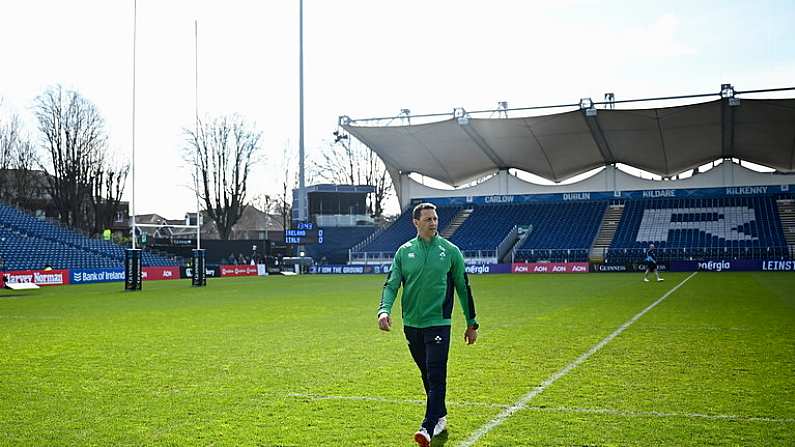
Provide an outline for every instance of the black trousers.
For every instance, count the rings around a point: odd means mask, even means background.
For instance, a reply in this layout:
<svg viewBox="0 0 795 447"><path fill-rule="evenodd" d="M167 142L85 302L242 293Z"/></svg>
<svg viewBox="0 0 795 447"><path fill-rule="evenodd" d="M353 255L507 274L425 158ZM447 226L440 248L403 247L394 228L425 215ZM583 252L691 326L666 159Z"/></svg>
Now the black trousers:
<svg viewBox="0 0 795 447"><path fill-rule="evenodd" d="M445 403L447 364L450 342L450 326L437 326L425 328L417 328L404 326L404 331L412 357L420 370L427 399L425 416L422 425L431 435L439 418L448 415Z"/></svg>

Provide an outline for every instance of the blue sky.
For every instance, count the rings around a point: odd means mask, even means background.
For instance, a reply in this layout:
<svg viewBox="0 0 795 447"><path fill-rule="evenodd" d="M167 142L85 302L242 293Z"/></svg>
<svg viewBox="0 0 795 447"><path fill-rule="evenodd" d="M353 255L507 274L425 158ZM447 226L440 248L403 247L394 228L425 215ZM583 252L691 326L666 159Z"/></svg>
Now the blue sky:
<svg viewBox="0 0 795 447"><path fill-rule="evenodd" d="M508 101L510 107L576 102L581 97L600 99L605 92L616 92L617 99L713 92L724 82L732 82L738 90L794 86L795 82L795 39L790 30L795 20L795 1L729 2L466 1L305 0L305 61L306 149L310 157L328 144L340 114L358 118L396 114L403 107L418 113L444 112L460 106L470 110L496 107L497 101ZM138 0L136 153L138 213L156 212L174 219L195 208L180 150L183 145L182 129L192 124L194 105L194 18L199 22L199 114L238 113L256 123L264 134L265 161L253 175L252 193L274 193L285 151L298 152L298 2ZM129 157L131 140L132 30L132 1L75 0L70 2L32 0L0 3L0 41L4 42L3 68L0 72L0 113L16 112L28 120L31 136L36 136L29 109L34 97L50 85L59 83L77 89L94 102L106 118L112 148L119 158Z"/></svg>

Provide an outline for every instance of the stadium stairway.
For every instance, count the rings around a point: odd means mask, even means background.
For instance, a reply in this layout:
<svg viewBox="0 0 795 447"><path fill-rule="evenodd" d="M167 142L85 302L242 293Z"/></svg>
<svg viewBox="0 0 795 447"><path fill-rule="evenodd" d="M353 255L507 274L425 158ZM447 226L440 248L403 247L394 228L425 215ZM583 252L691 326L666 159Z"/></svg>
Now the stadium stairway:
<svg viewBox="0 0 795 447"><path fill-rule="evenodd" d="M453 235L463 223L467 220L474 210L471 208L463 208L454 216L450 224L439 234L446 239L450 239Z"/></svg>
<svg viewBox="0 0 795 447"><path fill-rule="evenodd" d="M521 229L517 224L509 233L497 248L498 263L512 263L515 257L515 250L523 244L532 232L533 226L531 225L522 226Z"/></svg>
<svg viewBox="0 0 795 447"><path fill-rule="evenodd" d="M795 200L789 199L779 199L777 202L777 207L785 240L789 248L791 255L795 250Z"/></svg>
<svg viewBox="0 0 795 447"><path fill-rule="evenodd" d="M591 262L600 263L604 262L605 254L607 250L612 242L624 211L624 204L615 204L607 207L599 231L591 248L589 258Z"/></svg>
<svg viewBox="0 0 795 447"><path fill-rule="evenodd" d="M392 256L399 247L408 240L416 236L416 229L412 222L412 208L409 207L393 222L387 227L374 233L349 249L349 263L384 262L392 262ZM438 228L446 228L452 219L460 210L460 206L446 206L436 208L439 217Z"/></svg>
<svg viewBox="0 0 795 447"><path fill-rule="evenodd" d="M381 236L388 227L387 227L383 227L378 229L372 233L364 239L356 244L350 248L349 252L352 251L356 252L361 250L360 249L364 247L378 237Z"/></svg>

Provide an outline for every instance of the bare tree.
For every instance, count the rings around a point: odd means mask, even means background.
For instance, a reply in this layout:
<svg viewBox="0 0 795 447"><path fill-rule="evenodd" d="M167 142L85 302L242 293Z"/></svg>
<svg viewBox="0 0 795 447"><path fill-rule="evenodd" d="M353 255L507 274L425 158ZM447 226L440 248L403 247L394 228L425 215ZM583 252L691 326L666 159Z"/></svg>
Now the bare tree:
<svg viewBox="0 0 795 447"><path fill-rule="evenodd" d="M33 142L26 138L22 138L15 147L12 163L12 169L14 174L12 179L15 196L13 203L22 208L28 208L34 198L38 197L40 193L40 185L39 181L44 179L36 177L36 167L40 165L40 162L37 149Z"/></svg>
<svg viewBox="0 0 795 447"><path fill-rule="evenodd" d="M320 155L320 159L314 164L315 175L323 180L336 184L368 185L374 187L375 191L367 196L367 204L370 215L375 218L382 217L386 200L390 198L393 193L393 186L385 166L378 156L363 144L351 141L350 136L335 130L334 135L334 142L328 145Z"/></svg>
<svg viewBox="0 0 795 447"><path fill-rule="evenodd" d="M6 119L0 118L0 200L24 208L31 209L32 200L37 192L35 170L39 163L37 148L22 128L21 121L17 114L13 113Z"/></svg>
<svg viewBox="0 0 795 447"><path fill-rule="evenodd" d="M275 202L274 198L268 194L263 194L261 193L254 196L250 201L250 205L259 210L265 213L271 213L273 209Z"/></svg>
<svg viewBox="0 0 795 447"><path fill-rule="evenodd" d="M47 172L48 190L62 222L84 231L92 228L90 198L94 192L92 177L102 165L107 148L107 139L104 120L94 104L75 90L65 90L61 85L46 89L35 101L34 108L42 138L48 157L42 168Z"/></svg>
<svg viewBox="0 0 795 447"><path fill-rule="evenodd" d="M371 216L375 218L379 218L383 217L385 203L393 195L393 187L391 179L385 166L381 160L377 157L373 151L369 151L368 160L368 184L374 187L375 191L371 194L368 200L368 205L370 209Z"/></svg>
<svg viewBox="0 0 795 447"><path fill-rule="evenodd" d="M348 135L335 131L335 141L327 146L321 153L319 161L315 162L314 166L317 176L323 180L336 184L363 185L367 176L367 170L366 155L365 151L359 150L356 146L352 146Z"/></svg>
<svg viewBox="0 0 795 447"><path fill-rule="evenodd" d="M127 178L129 171L129 164L116 164L115 166L108 163L103 163L97 166L92 178L92 192L90 199L94 217L92 233L97 234L110 227L119 209Z"/></svg>
<svg viewBox="0 0 795 447"><path fill-rule="evenodd" d="M281 215L284 229L286 230L292 228L292 202L290 193L291 189L288 184L289 180L289 171L286 171L281 185L282 189L278 196L276 203L276 212Z"/></svg>
<svg viewBox="0 0 795 447"><path fill-rule="evenodd" d="M291 169L291 164L293 159L289 147L285 146L280 163L270 168L282 174L277 183L279 187L279 192L268 194L259 194L252 199L252 205L268 214L275 214L281 216L281 221L284 229L290 229L291 203L291 195L292 187L296 182L295 176Z"/></svg>
<svg viewBox="0 0 795 447"><path fill-rule="evenodd" d="M284 195L281 191L276 194L257 194L249 203L257 209L269 214L276 214L281 215L283 209L285 209L284 203ZM286 208L289 210L290 206L288 201ZM284 183L279 183L280 187L284 187Z"/></svg>
<svg viewBox="0 0 795 447"><path fill-rule="evenodd" d="M206 123L199 122L195 130L186 129L188 144L186 151L187 158L194 168L193 177L194 185L200 198L204 203L207 214L214 222L220 238L226 240L230 237L233 225L240 219L246 203L247 185L248 178L252 165L256 163L260 147L261 133L237 115L214 118Z"/></svg>
<svg viewBox="0 0 795 447"><path fill-rule="evenodd" d="M274 211L282 216L283 228L286 230L292 228L292 191L297 185L298 172L292 169L294 161L294 153L290 148L288 144L283 150L280 169L278 170L283 174L279 183L280 191L277 195L274 206Z"/></svg>
<svg viewBox="0 0 795 447"><path fill-rule="evenodd" d="M13 116L6 121L0 121L0 200L7 203L11 203L14 199L15 195L13 185L13 177L10 173L14 163L15 155L19 141L20 124L17 116Z"/></svg>

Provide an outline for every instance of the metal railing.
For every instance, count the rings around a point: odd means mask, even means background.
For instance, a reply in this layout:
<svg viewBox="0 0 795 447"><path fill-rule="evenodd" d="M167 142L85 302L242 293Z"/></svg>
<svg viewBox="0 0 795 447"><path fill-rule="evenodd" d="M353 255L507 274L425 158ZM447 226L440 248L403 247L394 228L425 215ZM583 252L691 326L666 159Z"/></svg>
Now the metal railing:
<svg viewBox="0 0 795 447"><path fill-rule="evenodd" d="M344 215L337 214L333 215L319 215L315 216L317 227L351 227L359 225L363 225L363 221L367 225L373 225L374 221L373 218L365 214L358 214Z"/></svg>
<svg viewBox="0 0 795 447"><path fill-rule="evenodd" d="M363 265L391 263L394 257L394 252L377 251L371 252L350 252L349 260L349 264ZM463 250L462 254L465 260L470 263L498 263L497 250Z"/></svg>
<svg viewBox="0 0 795 447"><path fill-rule="evenodd" d="M762 260L795 259L795 246L763 247L720 247L657 248L657 260L661 262L676 260L690 260L694 261L715 260L757 259ZM587 261L590 254L595 254L584 247L575 249L515 249L513 262L530 261ZM595 253L601 254L605 263L616 262L639 261L645 257L645 248L629 248L623 249L611 248L602 248ZM378 251L374 252L350 252L350 264L379 264L392 263L394 252ZM468 263L499 263L498 250L463 250L462 254Z"/></svg>
<svg viewBox="0 0 795 447"><path fill-rule="evenodd" d="M562 262L583 261L587 261L589 249L583 248L577 248L575 249L518 249L514 251L514 262L531 261L558 261Z"/></svg>
<svg viewBox="0 0 795 447"><path fill-rule="evenodd" d="M516 247L521 247L531 234L534 226L530 225L528 231L524 233L514 245L511 255L511 262L513 263L517 258L517 252L520 250Z"/></svg>
<svg viewBox="0 0 795 447"><path fill-rule="evenodd" d="M394 257L394 252L374 251L376 252L355 252L351 251L349 254L349 264L365 265L391 263Z"/></svg>
<svg viewBox="0 0 795 447"><path fill-rule="evenodd" d="M795 259L795 245L787 246L759 247L693 247L671 248L667 247L657 248L657 261L683 260L692 261L715 260L737 260L741 259L762 260ZM645 257L645 248L631 247L633 248L601 248L601 254L604 260L609 263L613 259L625 260L629 259L638 260Z"/></svg>
<svg viewBox="0 0 795 447"><path fill-rule="evenodd" d="M463 250L462 253L466 263L483 264L490 264L498 262L497 254L497 250Z"/></svg>

